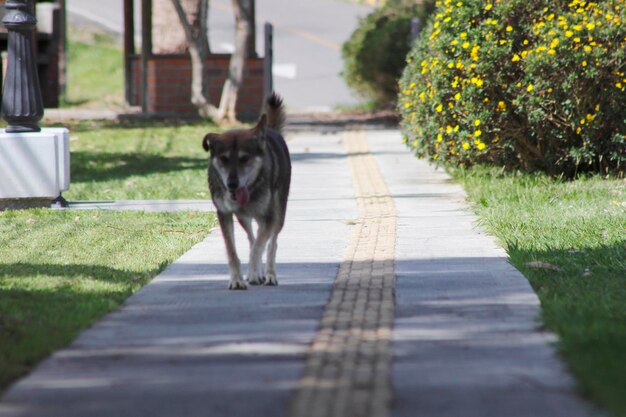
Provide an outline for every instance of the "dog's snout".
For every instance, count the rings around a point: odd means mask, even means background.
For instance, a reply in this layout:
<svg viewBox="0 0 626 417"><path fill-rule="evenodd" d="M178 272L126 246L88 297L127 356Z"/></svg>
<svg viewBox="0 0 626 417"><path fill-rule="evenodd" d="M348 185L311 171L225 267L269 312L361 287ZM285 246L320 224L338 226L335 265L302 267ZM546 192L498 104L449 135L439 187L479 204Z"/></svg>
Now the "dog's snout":
<svg viewBox="0 0 626 417"><path fill-rule="evenodd" d="M239 182L237 177L231 177L233 176L229 177L227 182L227 186L229 190L234 191L239 187Z"/></svg>

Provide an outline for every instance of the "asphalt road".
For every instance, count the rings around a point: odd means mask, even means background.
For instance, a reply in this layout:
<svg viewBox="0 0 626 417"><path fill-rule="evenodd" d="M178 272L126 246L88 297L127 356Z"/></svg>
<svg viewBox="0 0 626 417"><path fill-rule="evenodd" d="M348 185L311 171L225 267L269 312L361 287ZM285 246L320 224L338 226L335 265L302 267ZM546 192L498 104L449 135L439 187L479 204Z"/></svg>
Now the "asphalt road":
<svg viewBox="0 0 626 417"><path fill-rule="evenodd" d="M370 6L355 5L344 1L330 0L257 0L256 7L257 29L257 52L263 55L263 28L265 21L274 24L274 78L275 90L283 95L290 111L329 111L337 107L357 104L360 100L352 94L339 74L342 68L341 53L341 43L346 40L357 25L359 17L363 17L371 10ZM67 0L68 11L72 15L87 19L118 33L122 31L122 1L104 2L97 0ZM214 52L227 52L233 49L234 20L230 0L210 0L210 41ZM141 7L137 3L136 12Z"/></svg>

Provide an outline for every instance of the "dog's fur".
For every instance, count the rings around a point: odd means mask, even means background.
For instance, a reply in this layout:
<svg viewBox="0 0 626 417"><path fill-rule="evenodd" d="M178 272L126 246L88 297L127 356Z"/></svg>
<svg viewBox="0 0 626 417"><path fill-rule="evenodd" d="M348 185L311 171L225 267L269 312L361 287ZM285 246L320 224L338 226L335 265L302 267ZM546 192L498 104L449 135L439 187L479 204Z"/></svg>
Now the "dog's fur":
<svg viewBox="0 0 626 417"><path fill-rule="evenodd" d="M202 144L205 151L210 151L208 174L209 188L217 213L227 252L230 272L229 289L238 290L247 288L241 274L241 266L234 243L233 213L246 232L250 243L250 256L247 279L249 284L277 285L275 262L277 247L277 237L284 224L291 174L291 163L287 146L281 132L285 119L285 114L282 100L277 94L273 94L266 100L264 112L256 126L251 129L232 130L221 134L209 133L204 138ZM264 272L262 258L267 245L266 266ZM252 220L256 221L258 227L256 237L252 225Z"/></svg>

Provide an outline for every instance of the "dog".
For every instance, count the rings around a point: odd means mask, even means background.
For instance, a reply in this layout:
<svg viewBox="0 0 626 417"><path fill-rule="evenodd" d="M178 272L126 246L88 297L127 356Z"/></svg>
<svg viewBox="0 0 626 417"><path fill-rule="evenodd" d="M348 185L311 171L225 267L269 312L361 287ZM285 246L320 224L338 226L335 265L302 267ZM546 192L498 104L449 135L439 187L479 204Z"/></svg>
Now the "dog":
<svg viewBox="0 0 626 417"><path fill-rule="evenodd" d="M231 130L220 134L209 133L203 138L202 145L205 151L210 152L208 167L208 182L212 200L217 210L217 214L227 253L230 275L229 290L246 290L247 286L241 274L241 264L235 249L234 234L233 213L246 233L250 244L250 253L247 280L250 285L277 285L276 266L277 238L284 224L291 179L291 162L287 145L282 135L286 117L282 98L274 93L265 100L263 114L254 128ZM266 266L264 271L262 259L267 246ZM253 219L258 227L255 235L252 224Z"/></svg>

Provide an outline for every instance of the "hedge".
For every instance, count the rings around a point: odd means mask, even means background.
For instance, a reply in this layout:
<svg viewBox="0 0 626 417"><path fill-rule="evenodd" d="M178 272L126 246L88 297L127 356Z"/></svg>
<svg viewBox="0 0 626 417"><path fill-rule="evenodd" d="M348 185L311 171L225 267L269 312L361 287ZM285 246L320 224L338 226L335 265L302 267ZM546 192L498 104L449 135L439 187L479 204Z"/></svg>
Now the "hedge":
<svg viewBox="0 0 626 417"><path fill-rule="evenodd" d="M434 0L395 0L386 2L382 7L376 9L361 21L359 25L342 47L342 55L344 63L342 74L349 86L361 96L372 102L375 107L395 107L398 93L398 81L405 66L405 58L411 47L410 42L411 19L416 16L424 23L434 8Z"/></svg>
<svg viewBox="0 0 626 417"><path fill-rule="evenodd" d="M626 42L624 19L625 0L589 2L577 0L563 1L533 0L446 0L437 3L434 18L407 58L408 63L400 81L399 107L406 142L418 155L436 161L459 166L487 162L529 171L540 170L556 175L574 176L581 172L624 175L626 171Z"/></svg>

